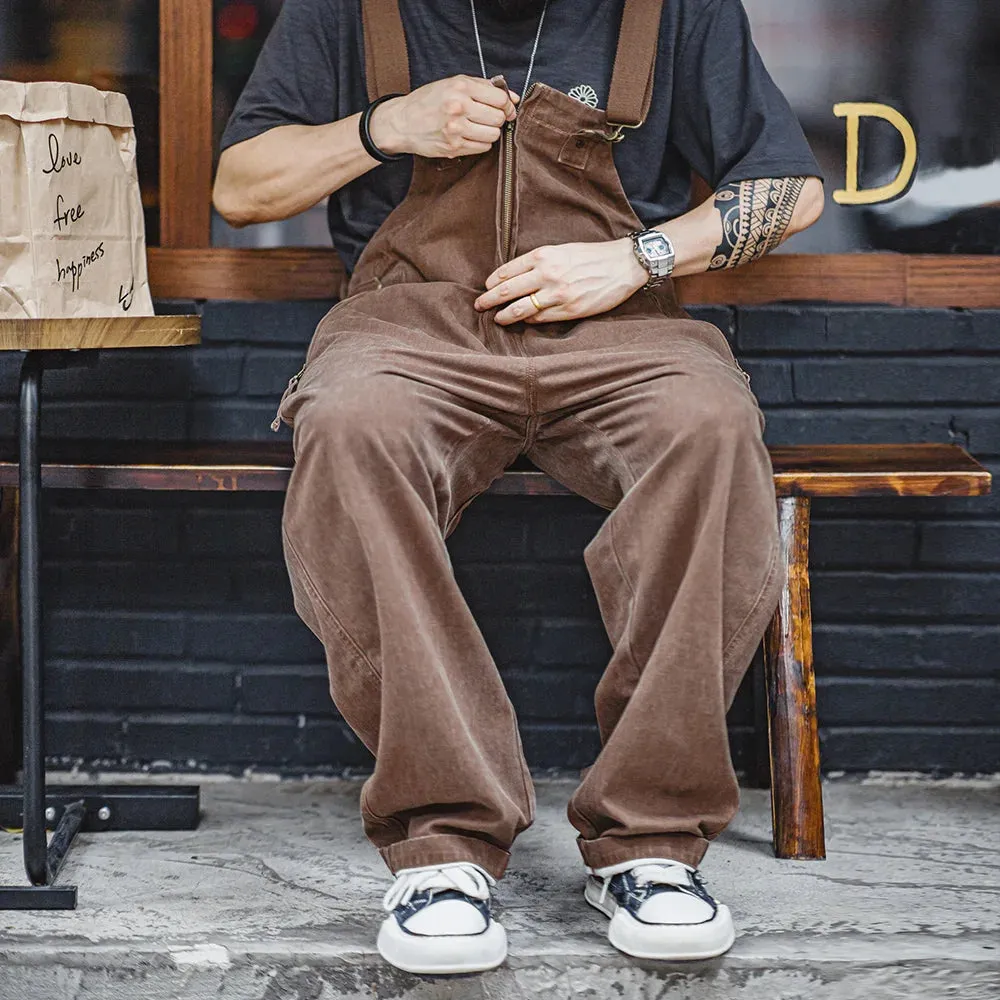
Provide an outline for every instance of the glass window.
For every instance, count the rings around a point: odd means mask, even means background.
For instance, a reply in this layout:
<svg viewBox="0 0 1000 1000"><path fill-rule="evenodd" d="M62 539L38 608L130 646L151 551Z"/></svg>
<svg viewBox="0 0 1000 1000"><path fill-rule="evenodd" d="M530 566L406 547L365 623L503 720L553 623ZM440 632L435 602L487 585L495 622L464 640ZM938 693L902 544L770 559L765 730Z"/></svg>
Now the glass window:
<svg viewBox="0 0 1000 1000"><path fill-rule="evenodd" d="M905 195L889 202L867 206L830 204L820 224L785 244L788 250L802 252L839 252L862 249L941 253L1000 253L1000 4L979 0L744 0L764 62L796 111L827 175L827 195L847 186L847 119L833 114L834 105L848 102L885 104L902 113L917 138L918 164ZM897 127L877 117L859 118L859 189L879 187L895 179L904 161L904 144Z"/></svg>
<svg viewBox="0 0 1000 1000"><path fill-rule="evenodd" d="M146 219L147 241L151 246L159 242L159 119L158 92L159 0L0 0L0 77L25 82L60 80L88 84L100 89L121 91L128 96L135 121L137 140L137 165Z"/></svg>
<svg viewBox="0 0 1000 1000"><path fill-rule="evenodd" d="M214 29L214 148L217 161L222 133L238 98L254 66L261 47L275 20L284 0L213 0ZM330 246L325 202L288 220L233 229L214 210L212 220L212 242L214 246L237 247Z"/></svg>

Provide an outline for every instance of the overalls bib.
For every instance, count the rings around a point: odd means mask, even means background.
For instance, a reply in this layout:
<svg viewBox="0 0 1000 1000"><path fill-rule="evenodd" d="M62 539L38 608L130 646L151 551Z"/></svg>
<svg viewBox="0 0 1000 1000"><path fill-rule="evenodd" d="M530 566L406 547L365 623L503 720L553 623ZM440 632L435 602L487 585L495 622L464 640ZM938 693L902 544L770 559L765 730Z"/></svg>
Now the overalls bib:
<svg viewBox="0 0 1000 1000"><path fill-rule="evenodd" d="M516 834L531 822L534 800L513 710L479 627L459 590L444 541L468 504L521 455L610 513L584 555L613 651L595 695L600 747L586 721L524 729L544 766L549 739L562 739L559 758L594 759L568 809L586 864L594 868L636 858L669 857L694 865L736 811L739 793L729 754L725 714L777 602L781 584L772 467L762 439L763 417L723 334L712 325L691 320L679 309L671 283L637 294L607 313L580 321L504 327L472 305L498 264L543 245L619 239L642 226L625 197L612 157L613 144L642 123L654 94L661 0L626 0L607 111L594 109L542 83L533 83L490 152L451 160L415 158L411 189L363 251L344 297L323 320L279 413L294 429L296 461L283 518L285 549L297 610L325 645L334 703L377 762L361 796L365 830L392 869L471 860L499 877ZM490 588L491 566L466 581L511 670L512 690L579 689L581 665L570 659L565 682L553 671L534 672L535 647L509 641L509 629L532 629L536 643L555 643L565 617L581 614L590 598L574 569L525 565L523 592ZM396 0L363 0L369 98L410 90L406 43ZM487 531L482 560L527 562L545 549L542 537L530 547ZM550 706L526 694L524 712L537 722L551 718Z"/></svg>

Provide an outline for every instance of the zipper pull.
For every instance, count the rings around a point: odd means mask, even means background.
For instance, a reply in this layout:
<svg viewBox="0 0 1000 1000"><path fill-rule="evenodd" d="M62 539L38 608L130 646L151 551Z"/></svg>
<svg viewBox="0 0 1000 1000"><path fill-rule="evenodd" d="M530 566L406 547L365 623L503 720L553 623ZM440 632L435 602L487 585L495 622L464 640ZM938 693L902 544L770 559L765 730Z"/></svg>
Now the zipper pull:
<svg viewBox="0 0 1000 1000"><path fill-rule="evenodd" d="M488 81L498 88L504 90L508 100L512 105L513 103L510 97L511 91L503 74L497 74ZM513 120L506 120L505 127L513 127ZM516 114L516 105L515 107L515 116Z"/></svg>
<svg viewBox="0 0 1000 1000"><path fill-rule="evenodd" d="M305 370L305 365L303 368L290 379L287 387L283 394L279 403L278 411L270 426L272 431L276 433L279 432L281 425L280 409L286 398L296 389Z"/></svg>

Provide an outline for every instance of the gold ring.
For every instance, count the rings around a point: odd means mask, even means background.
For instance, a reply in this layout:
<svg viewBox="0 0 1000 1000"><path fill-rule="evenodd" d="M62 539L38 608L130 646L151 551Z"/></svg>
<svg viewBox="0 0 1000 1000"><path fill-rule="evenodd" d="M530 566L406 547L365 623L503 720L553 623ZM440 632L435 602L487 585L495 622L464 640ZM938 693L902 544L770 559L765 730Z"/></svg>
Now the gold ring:
<svg viewBox="0 0 1000 1000"><path fill-rule="evenodd" d="M537 298L535 293L530 293L529 298L537 313L538 312L542 311L543 307L539 302Z"/></svg>

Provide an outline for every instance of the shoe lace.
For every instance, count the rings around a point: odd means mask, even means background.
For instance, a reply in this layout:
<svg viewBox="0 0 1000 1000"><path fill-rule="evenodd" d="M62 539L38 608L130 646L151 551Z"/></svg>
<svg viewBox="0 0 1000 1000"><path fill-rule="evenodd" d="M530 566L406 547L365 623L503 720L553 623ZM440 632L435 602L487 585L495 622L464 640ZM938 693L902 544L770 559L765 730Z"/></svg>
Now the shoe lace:
<svg viewBox="0 0 1000 1000"><path fill-rule="evenodd" d="M490 888L496 881L476 865L465 863L456 863L436 867L422 868L401 872L383 897L383 908L390 913L399 906L408 904L414 895L421 892L427 892L430 900L437 891L455 890L473 899L486 900L490 899Z"/></svg>
<svg viewBox="0 0 1000 1000"><path fill-rule="evenodd" d="M639 865L630 870L630 874L635 883L637 888L646 888L657 885L671 885L683 888L691 888L692 882L699 883L699 877L697 872L692 872L685 866L679 863L664 862L660 863ZM604 880L600 897L600 904L604 902L612 882L612 877Z"/></svg>

